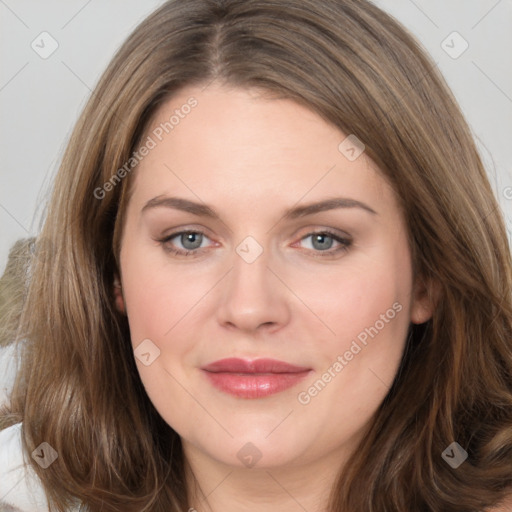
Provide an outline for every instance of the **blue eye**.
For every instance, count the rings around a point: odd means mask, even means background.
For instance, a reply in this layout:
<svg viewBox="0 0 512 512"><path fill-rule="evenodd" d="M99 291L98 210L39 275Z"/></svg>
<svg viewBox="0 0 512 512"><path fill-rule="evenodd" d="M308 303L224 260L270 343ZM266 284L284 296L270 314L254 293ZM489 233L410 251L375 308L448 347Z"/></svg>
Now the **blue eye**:
<svg viewBox="0 0 512 512"><path fill-rule="evenodd" d="M352 242L350 239L342 237L326 230L322 231L311 233L302 238L301 242L308 239L311 239L310 248L315 252L319 253L327 253L324 255L332 255L348 249ZM338 244L338 247L333 250L331 250L334 244ZM323 254L319 256L324 256Z"/></svg>
<svg viewBox="0 0 512 512"><path fill-rule="evenodd" d="M178 235L179 240L183 247L187 250L194 250L200 248L202 243L203 237L203 233L193 232L189 232Z"/></svg>
<svg viewBox="0 0 512 512"><path fill-rule="evenodd" d="M187 256L195 252L199 252L198 249L202 249L202 242L207 238L204 233L197 231L185 231L172 234L158 241L163 244L165 249L166 250L174 254ZM171 243L176 238L182 247L182 249L175 247L175 243Z"/></svg>
<svg viewBox="0 0 512 512"><path fill-rule="evenodd" d="M334 238L324 233L317 233L313 235L308 235L307 238L311 238L313 248L322 251L327 250L331 248L334 242Z"/></svg>
<svg viewBox="0 0 512 512"><path fill-rule="evenodd" d="M163 246L166 251L178 256L185 256L196 255L202 252L208 246L203 244L208 238L203 232L190 230L174 233L162 239L158 240ZM298 243L311 239L310 246L306 248L311 251L315 257L327 257L335 255L348 249L352 243L351 239L342 237L329 231L325 230L311 233L303 237ZM336 243L338 247L333 249Z"/></svg>

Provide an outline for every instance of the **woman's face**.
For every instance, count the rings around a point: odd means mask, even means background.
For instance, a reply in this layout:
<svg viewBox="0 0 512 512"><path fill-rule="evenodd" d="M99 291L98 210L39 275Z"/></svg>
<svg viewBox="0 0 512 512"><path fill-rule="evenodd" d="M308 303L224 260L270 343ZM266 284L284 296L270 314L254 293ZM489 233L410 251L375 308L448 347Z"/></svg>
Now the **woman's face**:
<svg viewBox="0 0 512 512"><path fill-rule="evenodd" d="M205 89L188 87L161 108L145 138L126 214L121 247L121 284L137 365L148 396L167 423L182 437L186 453L232 466L276 467L322 460L338 461L348 453L388 392L401 360L409 325L426 321L431 314L421 291L414 284L405 224L393 191L358 144L312 112L290 100L265 98L253 90L230 89L214 84Z"/></svg>

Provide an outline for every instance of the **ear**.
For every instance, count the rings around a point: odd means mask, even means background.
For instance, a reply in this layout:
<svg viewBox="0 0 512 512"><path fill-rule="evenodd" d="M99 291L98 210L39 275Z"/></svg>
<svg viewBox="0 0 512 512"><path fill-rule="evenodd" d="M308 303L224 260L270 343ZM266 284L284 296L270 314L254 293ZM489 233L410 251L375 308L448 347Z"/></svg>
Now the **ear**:
<svg viewBox="0 0 512 512"><path fill-rule="evenodd" d="M431 279L426 279L419 275L415 280L415 283L413 289L413 296L411 306L411 322L415 324L421 324L426 322L431 319L439 300L441 293L441 288L440 283Z"/></svg>
<svg viewBox="0 0 512 512"><path fill-rule="evenodd" d="M113 285L113 291L115 302L115 306L118 311L123 314L126 314L124 299L122 292L122 288L119 277L116 273L115 275Z"/></svg>

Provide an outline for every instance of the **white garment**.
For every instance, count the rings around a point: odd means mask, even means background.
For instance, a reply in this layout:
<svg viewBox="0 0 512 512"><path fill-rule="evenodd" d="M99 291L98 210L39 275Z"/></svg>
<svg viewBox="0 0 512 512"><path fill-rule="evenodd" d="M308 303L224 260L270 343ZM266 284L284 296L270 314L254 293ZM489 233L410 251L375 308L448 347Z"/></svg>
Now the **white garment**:
<svg viewBox="0 0 512 512"><path fill-rule="evenodd" d="M9 404L9 397L13 386L16 373L18 366L18 358L15 345L13 344L4 347L0 347L0 407Z"/></svg>
<svg viewBox="0 0 512 512"><path fill-rule="evenodd" d="M30 512L48 512L48 507L46 497L39 479L33 469L24 460L21 441L21 422L0 432L0 510L12 510L7 505L13 506L15 511Z"/></svg>
<svg viewBox="0 0 512 512"><path fill-rule="evenodd" d="M25 466L21 442L21 423L0 431L0 511L31 512L48 511L46 498L39 480L33 469ZM18 366L17 354L15 344L0 348L0 407L9 405L11 391Z"/></svg>
<svg viewBox="0 0 512 512"><path fill-rule="evenodd" d="M49 512L46 496L39 478L26 459L22 449L21 434L22 423L19 423L0 431L0 512ZM79 506L68 510L70 512L79 512Z"/></svg>
<svg viewBox="0 0 512 512"><path fill-rule="evenodd" d="M48 506L46 496L39 478L26 459L29 455L24 455L22 448L21 435L22 424L20 423L0 431L0 512L48 512ZM0 407L4 406L9 404L11 391L18 366L18 357L15 345L10 345L0 348ZM79 511L78 507L70 510L70 512Z"/></svg>

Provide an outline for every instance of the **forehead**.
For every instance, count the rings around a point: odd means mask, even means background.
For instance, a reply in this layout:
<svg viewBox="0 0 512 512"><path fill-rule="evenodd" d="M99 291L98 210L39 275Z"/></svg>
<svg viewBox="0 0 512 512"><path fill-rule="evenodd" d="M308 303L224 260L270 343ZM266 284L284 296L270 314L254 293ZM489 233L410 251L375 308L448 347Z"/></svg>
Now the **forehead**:
<svg viewBox="0 0 512 512"><path fill-rule="evenodd" d="M141 142L152 147L137 167L134 186L134 200L149 199L154 196L178 191L220 204L232 204L236 198L243 200L244 206L278 202L297 202L303 197L311 200L329 193L348 195L356 199L371 196L391 199L392 191L372 161L363 152L357 159L349 159L343 151L351 140L338 129L307 108L291 100L272 98L258 90L238 89L210 84L204 91L200 87L183 89L159 108Z"/></svg>

